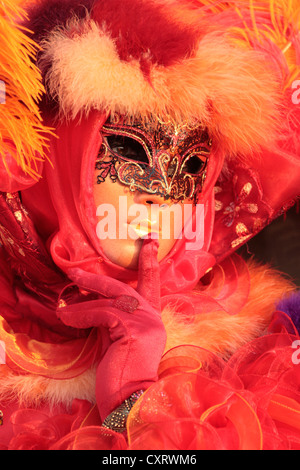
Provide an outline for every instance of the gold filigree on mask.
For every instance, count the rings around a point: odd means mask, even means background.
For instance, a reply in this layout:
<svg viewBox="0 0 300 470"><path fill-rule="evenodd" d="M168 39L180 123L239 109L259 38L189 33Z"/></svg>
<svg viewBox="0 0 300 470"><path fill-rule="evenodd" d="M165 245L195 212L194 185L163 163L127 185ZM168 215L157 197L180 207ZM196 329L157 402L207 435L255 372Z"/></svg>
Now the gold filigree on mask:
<svg viewBox="0 0 300 470"><path fill-rule="evenodd" d="M199 194L203 188L212 143L206 130L199 125L167 125L160 122L135 122L129 125L121 121L113 123L109 122L104 125L102 130L103 136L103 145L96 163L96 168L101 171L98 176L98 184L102 183L109 175L112 181L118 181L127 186L133 191L137 190L162 196L167 199L178 201L189 199L196 202Z"/></svg>

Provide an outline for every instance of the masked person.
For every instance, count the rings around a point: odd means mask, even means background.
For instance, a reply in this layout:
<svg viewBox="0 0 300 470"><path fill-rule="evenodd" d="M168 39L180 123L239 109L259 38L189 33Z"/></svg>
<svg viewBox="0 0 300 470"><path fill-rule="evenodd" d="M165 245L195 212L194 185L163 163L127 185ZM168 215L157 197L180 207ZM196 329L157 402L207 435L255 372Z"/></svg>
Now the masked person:
<svg viewBox="0 0 300 470"><path fill-rule="evenodd" d="M39 105L49 143L44 155L36 149L30 160L20 160L12 142L3 159L1 192L1 340L7 357L0 371L1 447L11 449L274 449L299 448L299 367L297 361L297 296L294 284L270 268L242 260L235 251L294 203L299 193L299 110L295 98L299 73L299 5L290 0L222 2L196 1L53 0L28 3L27 35L39 46L35 63L43 77L45 91Z"/></svg>

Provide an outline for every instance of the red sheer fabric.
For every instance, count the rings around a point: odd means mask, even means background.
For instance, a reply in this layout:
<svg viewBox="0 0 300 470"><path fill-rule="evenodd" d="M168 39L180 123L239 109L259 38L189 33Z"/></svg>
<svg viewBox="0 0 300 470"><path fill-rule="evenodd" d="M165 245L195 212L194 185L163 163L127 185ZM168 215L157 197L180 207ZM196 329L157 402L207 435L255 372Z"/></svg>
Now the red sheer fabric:
<svg viewBox="0 0 300 470"><path fill-rule="evenodd" d="M149 388L134 406L129 416L126 436L102 428L96 408L83 401L75 400L71 412L54 413L43 411L21 409L12 414L13 436L8 445L8 449L27 449L78 450L82 449L117 450L283 450L300 448L299 406L300 366L294 354L293 344L299 337L288 317L277 311L267 335L247 344L227 362L206 350L190 346L182 346L169 351L161 360L158 381Z"/></svg>
<svg viewBox="0 0 300 470"><path fill-rule="evenodd" d="M145 383L147 388L156 378L153 371L157 368L165 339L161 322L144 341L140 327L124 320L124 310L118 317L125 328L118 335L113 310L106 310L108 301L114 303L120 292L125 290L131 299L139 299L147 318L152 316L151 295L159 283L147 285L150 303L143 303L133 288L138 288L138 273L115 265L105 257L96 234L96 209L93 195L94 165L101 143L101 129L106 117L95 111L89 117L78 122L60 125L57 129L57 138L51 140L51 165L46 161L42 181L21 193L25 211L17 196L2 198L1 202L4 224L2 232L6 250L21 282L12 279L4 284L3 298L11 302L3 312L0 339L7 343L8 363L13 370L55 378L66 379L79 375L95 363L99 364L99 403L101 419L122 401L128 392L141 388L138 383ZM214 251L216 236L229 239L232 247L232 226L237 234L235 216L243 224L265 222L273 211L265 201L258 175L240 166L234 166L236 173L230 184L221 176L217 185L216 180L223 165L223 156L219 150L213 149L204 190L199 202L205 207L204 243L195 250L186 250L186 238L180 239L167 257L156 267L160 284L161 307L180 303L189 314L221 310L230 314L238 313L247 302L249 291L249 276L245 263L236 256L226 259L213 270L211 281L193 291L199 280L215 263ZM110 375L110 366L105 361L109 350L115 354L113 364L123 363L131 340L136 346L130 374L125 374L126 380L116 380L122 376L122 367L115 369L115 383L122 384L121 389L112 393L110 388L105 395L101 387L101 376ZM224 193L223 214L214 227L215 205L214 187L219 185ZM147 349L144 343L151 345L152 339L158 346L156 356L146 354L144 363L149 365L149 371L140 370L139 361ZM75 289L68 294L67 285L75 283ZM293 184L289 197L296 192ZM116 350L116 338L121 340ZM233 208L230 197L236 202ZM102 292L106 283L108 291ZM161 331L159 340L155 333ZM221 226L225 221L225 233ZM241 242L241 232L237 238ZM143 297L148 298L145 290Z"/></svg>
<svg viewBox="0 0 300 470"><path fill-rule="evenodd" d="M43 231L43 218L48 219L54 211L58 219L56 230L47 234L49 239L51 254L54 261L67 275L72 268L79 267L84 271L104 274L127 283L133 283L137 281L137 275L136 271L123 268L113 263L104 255L96 233L96 207L93 194L95 162L101 145L101 129L106 117L95 111L87 119L83 119L79 122L59 126L57 130L58 139L51 139L51 160L53 167L46 162L44 176L47 183L47 189L46 194L50 194L51 206L48 198L39 194L39 219L36 215L36 187L24 192L23 200L36 222L37 229ZM205 227L204 246L194 250L187 251L185 247L186 241L184 237L178 241L172 252L160 263L162 294L190 289L198 282L199 278L214 263L213 258L208 252L213 226L214 215L213 188L216 179L223 165L223 155L219 152L212 156L203 196L199 203L205 204Z"/></svg>
<svg viewBox="0 0 300 470"><path fill-rule="evenodd" d="M8 342L8 354L14 362L28 371L45 374L50 377L66 378L80 373L99 356L100 349L103 355L107 347L107 334L98 326L98 333L88 331L86 326L73 328L65 327L61 308L57 311L57 307L68 305L69 299L65 294L67 286L73 281L89 290L88 280L92 274L108 277L112 286L118 287L120 281L137 288L137 272L117 266L105 257L96 234L96 209L93 194L94 172L95 162L101 143L101 129L106 117L95 111L87 119L59 126L57 130L57 137L51 140L51 164L46 161L42 180L31 188L22 191L22 200L26 210L15 195L0 199L4 222L2 238L11 263L20 276L20 282L14 290L14 299L4 318L11 328L3 321L2 338ZM214 210L213 185L223 163L222 154L216 153L211 160L202 202L205 206L205 229L204 246L192 251L185 250L185 238L179 240L169 256L160 263L159 270L161 303L164 305L182 294L192 309L203 308L203 296L198 300L190 292L200 278L214 263L214 258L208 251L213 228ZM72 293L71 301L76 321L82 313L81 301L91 300L77 290L77 294ZM38 343L33 346L47 364L42 372L30 359L33 337ZM59 372L49 358L55 347L57 351L64 347L65 354L56 354ZM2 296L8 295L16 281L11 280ZM233 267L232 283L234 291L236 284L236 272ZM13 335L21 333L22 342L13 340ZM89 343L89 355L81 354ZM68 358L72 348L74 361ZM69 364L61 369L59 363ZM29 294L24 285L35 295ZM95 343L91 348L91 337ZM57 343L53 347L47 343ZM206 295L208 305L210 296Z"/></svg>

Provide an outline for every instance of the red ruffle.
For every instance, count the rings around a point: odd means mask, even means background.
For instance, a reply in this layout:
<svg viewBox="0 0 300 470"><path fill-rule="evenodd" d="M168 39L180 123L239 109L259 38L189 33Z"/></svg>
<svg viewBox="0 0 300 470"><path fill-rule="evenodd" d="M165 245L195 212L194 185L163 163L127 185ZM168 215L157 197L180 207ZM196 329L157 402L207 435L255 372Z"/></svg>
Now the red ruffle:
<svg viewBox="0 0 300 470"><path fill-rule="evenodd" d="M160 368L160 380L146 392L131 414L128 424L130 449L156 449L189 450L194 449L219 450L300 449L300 368L293 347L298 336L288 318L281 313L277 313L271 326L271 331L267 335L247 344L226 363L214 355L201 349L187 346L176 348L165 355Z"/></svg>
<svg viewBox="0 0 300 470"><path fill-rule="evenodd" d="M127 450L271 450L300 449L300 368L299 337L288 317L277 311L268 334L247 344L226 362L214 354L200 348L191 346L182 346L169 351L161 361L158 381L150 387L133 408L128 421L127 438L101 427L96 408L92 408L87 402L76 400L71 414L60 414L50 417L36 410L19 410L12 415L12 419L15 436L10 442L9 449L35 449L64 450L68 449Z"/></svg>

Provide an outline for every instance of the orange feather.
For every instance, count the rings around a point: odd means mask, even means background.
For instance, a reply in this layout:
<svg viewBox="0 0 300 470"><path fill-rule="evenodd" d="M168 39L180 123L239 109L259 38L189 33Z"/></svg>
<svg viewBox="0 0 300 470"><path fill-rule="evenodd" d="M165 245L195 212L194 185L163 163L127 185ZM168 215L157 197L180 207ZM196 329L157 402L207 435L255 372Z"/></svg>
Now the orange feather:
<svg viewBox="0 0 300 470"><path fill-rule="evenodd" d="M17 23L24 19L25 14L20 6L20 2L15 0L5 0L0 3L0 95L1 99L0 108L0 156L8 172L7 159L13 157L24 171L34 178L38 179L37 163L45 158L45 153L47 145L47 136L51 130L43 125L38 106L38 102L44 90L39 69L32 63L38 46L25 34L25 30Z"/></svg>

